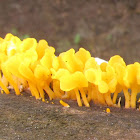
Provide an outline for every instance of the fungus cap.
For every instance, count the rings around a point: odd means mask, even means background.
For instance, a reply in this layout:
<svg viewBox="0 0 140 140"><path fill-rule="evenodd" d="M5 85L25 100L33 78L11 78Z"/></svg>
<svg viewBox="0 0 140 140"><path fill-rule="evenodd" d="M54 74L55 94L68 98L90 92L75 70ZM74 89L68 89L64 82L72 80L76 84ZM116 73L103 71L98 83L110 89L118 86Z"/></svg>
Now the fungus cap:
<svg viewBox="0 0 140 140"><path fill-rule="evenodd" d="M69 91L76 88L88 87L88 82L85 77L83 73L78 71L72 74L68 74L66 75L61 78L60 79L60 89L64 91Z"/></svg>

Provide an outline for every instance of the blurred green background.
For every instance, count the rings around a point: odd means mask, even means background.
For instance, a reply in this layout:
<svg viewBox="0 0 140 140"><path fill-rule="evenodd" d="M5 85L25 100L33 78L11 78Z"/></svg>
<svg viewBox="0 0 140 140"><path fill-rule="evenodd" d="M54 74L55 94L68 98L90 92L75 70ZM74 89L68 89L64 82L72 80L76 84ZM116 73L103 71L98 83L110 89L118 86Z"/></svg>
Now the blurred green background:
<svg viewBox="0 0 140 140"><path fill-rule="evenodd" d="M0 0L0 36L3 37L10 32L16 35L22 39L29 37L37 38L37 40L44 39L48 41L49 45L56 48L56 55L71 48L77 50L81 47L83 47L91 52L92 56L100 57L108 61L110 57L116 54L121 55L127 63L132 63L136 61L140 62L140 54L139 56L140 48L140 0L74 0L33 0Z"/></svg>

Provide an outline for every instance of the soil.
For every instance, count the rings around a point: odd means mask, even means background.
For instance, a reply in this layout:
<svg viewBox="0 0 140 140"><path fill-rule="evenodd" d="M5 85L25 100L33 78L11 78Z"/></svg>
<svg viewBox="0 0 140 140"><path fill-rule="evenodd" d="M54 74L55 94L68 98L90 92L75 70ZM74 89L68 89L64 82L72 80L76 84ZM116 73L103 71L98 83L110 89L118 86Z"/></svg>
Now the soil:
<svg viewBox="0 0 140 140"><path fill-rule="evenodd" d="M22 38L26 35L36 38L37 40L44 39L48 41L49 45L56 47L56 55L71 48L77 50L81 47L83 47L91 52L92 56L100 57L108 61L111 56L118 54L122 56L127 64L136 62L136 61L140 62L140 54L139 56L140 48L140 0L123 0L125 1L117 0L78 0L74 1L70 0L36 0L32 1L26 0L18 1L20 0L1 0L0 5L0 36L4 37L9 31ZM31 97L26 93L22 96L16 96L12 94L7 95L3 94L0 95L0 140L31 139L41 139L39 140L48 139L65 139L69 140L78 139L89 140L96 139L94 140L103 139L133 139L140 140L140 112L136 110L120 108L111 108L111 113L109 114L104 111L107 107L93 105L89 108L83 107L77 107L76 101L67 101L71 107L67 108L62 107L56 99L53 104L49 103L44 103Z"/></svg>
<svg viewBox="0 0 140 140"><path fill-rule="evenodd" d="M139 140L140 138L140 114L139 110L126 109L122 108L117 108L109 107L112 113L106 113L106 108L108 107L102 106L98 106L91 103L91 108L83 107L78 107L75 101L65 101L72 107L68 108L64 107L60 104L58 100L51 101L47 102L42 102L33 98L35 97L30 97L29 94L23 93L23 96L16 96L13 94L5 95L7 94L1 94L0 97L0 139L3 140L18 140L16 139L23 140L55 140L53 139L60 140L64 139L71 140L75 139L78 140L87 140L110 139L125 140L123 139L132 140L132 139Z"/></svg>

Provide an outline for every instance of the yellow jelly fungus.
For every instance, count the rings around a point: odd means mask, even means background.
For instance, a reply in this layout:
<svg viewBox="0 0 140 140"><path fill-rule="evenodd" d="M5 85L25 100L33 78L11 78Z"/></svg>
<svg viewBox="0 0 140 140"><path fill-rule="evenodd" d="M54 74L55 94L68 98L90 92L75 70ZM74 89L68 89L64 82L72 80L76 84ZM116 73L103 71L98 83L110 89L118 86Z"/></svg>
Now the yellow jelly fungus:
<svg viewBox="0 0 140 140"><path fill-rule="evenodd" d="M108 90L108 85L103 81L102 80L102 74L100 69L99 69L90 68L85 71L85 76L88 81L92 84L92 89L90 95L91 93L91 98L93 99L94 103L106 104L105 101L105 100L102 93L106 93Z"/></svg>
<svg viewBox="0 0 140 140"><path fill-rule="evenodd" d="M20 46L20 50L21 52L25 52L30 49L32 48L36 49L37 45L37 43L36 39L32 38L26 38L28 39L24 39L21 44Z"/></svg>
<svg viewBox="0 0 140 140"><path fill-rule="evenodd" d="M84 69L86 70L91 68L96 69L100 68L99 67L99 66L95 60L95 58L94 57L90 57L85 63L85 68Z"/></svg>
<svg viewBox="0 0 140 140"><path fill-rule="evenodd" d="M104 73L106 70L107 64L108 63L104 62L100 64L100 68Z"/></svg>
<svg viewBox="0 0 140 140"><path fill-rule="evenodd" d="M83 87L88 87L88 82L85 77L83 73L82 72L78 72L78 71L72 74L68 74L66 75L61 77L60 80L60 89L66 91L74 90L77 98L78 105L81 106L81 104L79 92L81 93L82 98L85 105L85 106L89 107L90 106L87 100L85 92L83 91Z"/></svg>
<svg viewBox="0 0 140 140"><path fill-rule="evenodd" d="M40 59L44 56L45 52L46 49L49 48L47 41L43 40L40 40L37 45L36 49L38 56L39 60Z"/></svg>
<svg viewBox="0 0 140 140"><path fill-rule="evenodd" d="M118 55L114 55L116 56L111 57L108 63L110 64L108 65L112 65L110 66L115 67L116 64L118 63L122 65L122 66L126 66L125 62L124 62L123 58L122 58Z"/></svg>
<svg viewBox="0 0 140 140"><path fill-rule="evenodd" d="M138 91L139 93L139 88L140 84L139 86L137 79L137 74L138 74L140 69L138 68L140 68L140 64L137 62L136 62L133 64L127 65L126 70L126 74L124 78L126 87L131 89L131 91L130 104L132 108L136 108L136 98Z"/></svg>
<svg viewBox="0 0 140 140"><path fill-rule="evenodd" d="M112 57L111 57L109 61L109 63L115 70L117 80L118 84L115 86L117 87L115 92L114 95L113 103L117 102L116 101L117 96L120 91L123 90L125 98L125 108L129 108L130 106L130 93L128 91L128 87L126 86L128 82L128 80L126 80L127 71L126 69L126 65L124 61L120 56L116 55Z"/></svg>
<svg viewBox="0 0 140 140"><path fill-rule="evenodd" d="M15 90L16 95L22 95L21 92L30 90L31 95L37 99L41 99L44 103L45 101L46 93L50 100L55 99L60 99L60 103L64 106L70 106L62 101L62 99L73 100L77 100L78 106L82 106L83 104L87 107L89 107L92 100L94 104L98 104L112 106L116 106L121 107L121 96L117 104L116 101L120 92L123 91L125 99L125 108L136 108L137 95L140 91L140 63L136 62L133 64L126 65L122 57L118 55L112 56L108 62L104 62L100 64L97 63L95 58L91 56L90 52L84 49L85 48L80 48L77 52L73 49L60 53L58 57L55 54L55 48L49 46L48 42L44 40L37 41L36 39L32 38L28 38L21 41L18 37L8 33L4 39L0 37L0 83L1 93L3 92L9 95L11 89ZM110 108L107 108L106 112L110 112Z"/></svg>
<svg viewBox="0 0 140 140"><path fill-rule="evenodd" d="M110 109L108 107L106 110L106 113L110 113Z"/></svg>
<svg viewBox="0 0 140 140"><path fill-rule="evenodd" d="M91 56L90 52L84 49L85 48L80 48L78 52L75 53L75 55L78 59L79 57L79 61L80 59L83 63L84 65L86 62ZM83 58L83 56L84 56L84 57Z"/></svg>
<svg viewBox="0 0 140 140"><path fill-rule="evenodd" d="M61 100L60 99L60 104L65 107L70 107L67 103Z"/></svg>
<svg viewBox="0 0 140 140"><path fill-rule="evenodd" d="M82 71L84 67L83 63L82 62L79 58L75 56L75 50L73 49L72 49L68 50L68 51L61 54L60 55L59 57L61 61L61 67L63 67L63 66L71 72L73 73L77 71Z"/></svg>

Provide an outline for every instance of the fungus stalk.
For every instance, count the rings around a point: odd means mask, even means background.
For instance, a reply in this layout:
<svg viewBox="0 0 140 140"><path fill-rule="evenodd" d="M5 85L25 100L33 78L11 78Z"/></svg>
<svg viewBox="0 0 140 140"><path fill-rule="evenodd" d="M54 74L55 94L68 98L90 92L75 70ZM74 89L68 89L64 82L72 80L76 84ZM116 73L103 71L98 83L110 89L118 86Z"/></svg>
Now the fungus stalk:
<svg viewBox="0 0 140 140"><path fill-rule="evenodd" d="M115 91L113 97L113 104L116 104L116 100L118 95L118 93L119 92Z"/></svg>
<svg viewBox="0 0 140 140"><path fill-rule="evenodd" d="M122 89L121 85L118 84L115 91L113 95L113 99L111 100L113 100L113 104L116 104L117 97L118 95L122 90Z"/></svg>
<svg viewBox="0 0 140 140"><path fill-rule="evenodd" d="M3 73L6 78L9 82L14 88L16 94L19 95L20 95L20 90L19 92L18 86L13 79L11 73L10 74L8 70L7 70L5 65L3 65L2 68ZM7 93L9 92L7 91L6 91ZM5 88L5 90L6 90L6 89Z"/></svg>
<svg viewBox="0 0 140 140"><path fill-rule="evenodd" d="M138 87L134 86L131 91L130 103L131 107L132 108L136 108L136 98L138 90Z"/></svg>
<svg viewBox="0 0 140 140"><path fill-rule="evenodd" d="M61 100L60 99L60 104L64 106L65 107L70 107L68 104Z"/></svg>
<svg viewBox="0 0 140 140"><path fill-rule="evenodd" d="M4 91L7 95L8 94L10 93L6 86L1 82L1 79L0 82L0 86Z"/></svg>
<svg viewBox="0 0 140 140"><path fill-rule="evenodd" d="M29 83L29 87L31 91L32 96L35 96L36 99L40 99L39 93L36 87L32 82L27 82Z"/></svg>
<svg viewBox="0 0 140 140"><path fill-rule="evenodd" d="M80 96L78 89L74 89L74 93L75 92L78 105L78 106L82 106L82 104Z"/></svg>
<svg viewBox="0 0 140 140"><path fill-rule="evenodd" d="M106 105L106 100L105 102L104 94L99 92L100 91L96 91L97 93L98 102L103 105Z"/></svg>
<svg viewBox="0 0 140 140"><path fill-rule="evenodd" d="M104 94L105 102L106 100L107 105L112 106L113 106L113 102L111 98L111 95L110 94L112 93L108 92Z"/></svg>
<svg viewBox="0 0 140 140"><path fill-rule="evenodd" d="M54 99L55 98L55 94L54 93L48 85L46 84L44 88L44 89L48 95L50 100Z"/></svg>
<svg viewBox="0 0 140 140"><path fill-rule="evenodd" d="M93 102L96 104L100 103L98 102L97 91L98 90L96 86L92 84L94 86L90 87L93 88L91 90L91 94L90 92Z"/></svg>
<svg viewBox="0 0 140 140"><path fill-rule="evenodd" d="M61 98L64 94L64 92L62 92L61 88L60 90L60 82L57 80L53 80L53 90L55 94L57 97L57 98Z"/></svg>
<svg viewBox="0 0 140 140"><path fill-rule="evenodd" d="M38 84L37 83L37 88L40 94L40 98L41 96L43 103L45 100L45 95L44 97L45 94L42 87Z"/></svg>
<svg viewBox="0 0 140 140"><path fill-rule="evenodd" d="M90 106L87 99L86 95L83 89L84 88L80 88L80 92L84 103L86 107L90 107Z"/></svg>
<svg viewBox="0 0 140 140"><path fill-rule="evenodd" d="M124 86L123 90L125 98L125 108L130 108L130 95L127 88L125 87Z"/></svg>

